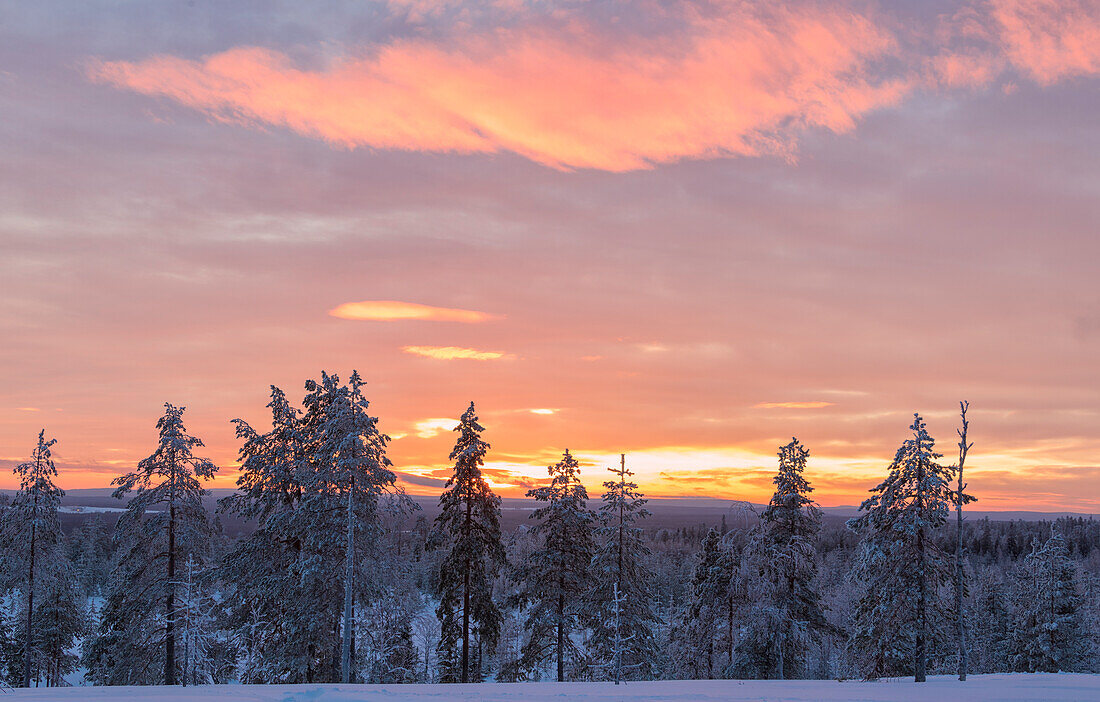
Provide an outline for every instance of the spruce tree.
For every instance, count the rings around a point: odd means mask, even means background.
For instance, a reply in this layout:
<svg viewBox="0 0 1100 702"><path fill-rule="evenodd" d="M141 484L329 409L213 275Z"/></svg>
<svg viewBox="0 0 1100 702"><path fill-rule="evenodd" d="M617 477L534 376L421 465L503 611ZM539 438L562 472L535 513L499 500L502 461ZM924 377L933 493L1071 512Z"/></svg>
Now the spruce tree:
<svg viewBox="0 0 1100 702"><path fill-rule="evenodd" d="M738 657L738 670L748 678L801 678L807 673L806 655L809 642L830 630L817 581L816 541L821 528L821 511L809 496L813 489L803 475L810 452L795 439L779 449L779 471L773 480L776 489L753 534L749 546L749 558L760 587L760 599Z"/></svg>
<svg viewBox="0 0 1100 702"><path fill-rule="evenodd" d="M210 460L194 456L193 450L204 446L202 440L188 434L182 419L185 408L165 403L165 413L158 421L159 438L156 450L139 463L136 470L113 480L115 499L121 499L133 490L125 514L119 519L118 530L130 533L139 543L149 536L163 537L163 549L154 550L156 560L165 563L162 574L146 573L150 578L144 597L163 598L163 685L176 685L178 663L176 656L177 589L179 585L178 566L181 560L181 550L192 553L203 548L211 532L202 499L208 492L201 487L199 479L211 480L218 469Z"/></svg>
<svg viewBox="0 0 1100 702"><path fill-rule="evenodd" d="M341 682L350 682L353 674L354 614L358 573L356 552L357 534L377 537L379 499L385 490L394 489L396 479L385 451L389 438L377 429L378 418L369 414L369 403L363 393L364 382L354 370L347 383L342 385L337 376L322 372L320 381L307 381L303 424L310 436L311 469L302 476L303 498L300 508L309 513L332 512L334 500L338 499L343 510L345 536L343 545L344 565L342 581L343 605L341 636Z"/></svg>
<svg viewBox="0 0 1100 702"><path fill-rule="evenodd" d="M918 414L910 428L912 435L897 451L886 479L872 490L873 495L860 505L861 515L848 522L862 537L855 576L866 587L855 611L854 645L862 654L862 666L865 676L899 675L907 666L918 683L926 679L930 645L944 636L945 616L952 608L942 600L940 589L950 574L944 554L935 541L934 532L944 526L950 509L957 498L950 484L956 473L955 466L942 466L924 422Z"/></svg>
<svg viewBox="0 0 1100 702"><path fill-rule="evenodd" d="M1065 540L1060 533L1055 530L1042 546L1034 546L1017 572L1015 596L1016 614L1012 646L1014 669L1020 672L1075 672L1084 657L1085 626L1081 618L1082 599L1080 593L1076 566L1070 558Z"/></svg>
<svg viewBox="0 0 1100 702"><path fill-rule="evenodd" d="M676 676L697 679L710 679L716 677L715 663L716 649L723 618L732 618L734 600L730 596L733 591L733 575L738 561L717 530L711 528L706 533L697 552L689 585L688 600L672 632L673 656L683 662ZM728 640L732 653L733 639Z"/></svg>
<svg viewBox="0 0 1100 702"><path fill-rule="evenodd" d="M491 651L499 636L502 616L492 597L493 582L506 563L500 525L500 498L492 492L481 471L486 453L491 446L480 437L483 432L472 401L453 431L460 433L449 457L454 463L453 474L448 480L439 502L441 511L436 520L435 539L444 542L447 551L439 565L438 578L440 601L436 611L442 629L437 650L442 670L441 682L470 682L470 661L471 622L476 626L482 640Z"/></svg>
<svg viewBox="0 0 1100 702"><path fill-rule="evenodd" d="M608 468L616 477L603 483L605 490L599 510L597 536L599 544L590 566L594 584L587 597L586 617L592 632L588 647L598 661L596 665L597 677L618 680L624 676L629 679L648 679L654 676L657 659L655 633L657 618L652 606L651 579L643 560L651 553L638 522L650 514L644 507L646 502L636 483L628 479L634 474L625 467L625 454L617 468Z"/></svg>
<svg viewBox="0 0 1100 702"><path fill-rule="evenodd" d="M70 651L87 629L88 617L85 598L67 560L56 553L52 561L47 567L41 594L34 609L33 618L33 629L37 656L42 668L37 676L44 680L46 686L59 686L64 684L64 677L77 669L79 657Z"/></svg>
<svg viewBox="0 0 1100 702"><path fill-rule="evenodd" d="M1013 669L1011 657L1012 625L1012 617L1008 587L999 576L988 571L978 582L974 595L973 618L975 624L970 642L973 653L973 668L976 672L985 673L1007 672Z"/></svg>
<svg viewBox="0 0 1100 702"><path fill-rule="evenodd" d="M242 679L251 682L303 683L354 680L360 667L355 660L355 606L371 592L371 565L376 562L384 495L391 492L402 510L410 503L398 487L385 452L388 438L377 429L377 418L370 414L360 375L354 372L345 385L337 376L322 372L320 381L307 381L303 412L293 407L279 388L271 387L272 431L260 434L242 420L236 420L238 436L241 440L239 494L223 501L221 508L257 521L257 531L237 543L218 573L231 590L228 620L243 635Z"/></svg>
<svg viewBox="0 0 1100 702"><path fill-rule="evenodd" d="M35 610L36 578L43 569L44 562L56 560L61 536L59 505L64 493L54 482L57 472L52 457L52 448L56 443L56 439L47 440L42 429L29 461L16 466L13 471L20 478L20 487L11 506L15 519L6 522L11 530L5 535L16 550L22 552L24 579L24 610L22 632L23 654L22 687L30 687L37 652L35 648L35 627L33 622Z"/></svg>
<svg viewBox="0 0 1100 702"><path fill-rule="evenodd" d="M550 658L556 661L556 678L560 682L565 680L565 659L576 657L576 647L570 635L578 626L585 595L590 585L590 564L594 550L593 525L596 517L587 506L587 492L579 480L579 464L567 449L561 461L549 467L550 485L529 490L527 495L547 504L535 510L529 518L539 521L530 533L540 541L538 548L519 565L515 575L521 587L512 600L513 605L527 607L528 642L523 647L521 664L527 671L534 671Z"/></svg>

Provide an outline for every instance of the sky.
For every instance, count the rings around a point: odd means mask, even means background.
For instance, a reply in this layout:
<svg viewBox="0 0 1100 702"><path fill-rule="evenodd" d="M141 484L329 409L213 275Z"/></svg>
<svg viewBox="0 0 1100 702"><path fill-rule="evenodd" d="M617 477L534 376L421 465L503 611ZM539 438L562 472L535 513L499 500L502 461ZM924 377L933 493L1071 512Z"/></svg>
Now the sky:
<svg viewBox="0 0 1100 702"><path fill-rule="evenodd" d="M263 429L271 384L300 401L305 379L360 371L403 486L415 494L437 494L447 476L455 419L474 400L492 447L485 472L501 495L520 496L569 448L593 496L622 452L648 495L767 500L779 447L796 435L812 452L807 474L822 505L856 505L879 480L919 411L948 463L955 460L958 401L970 401L969 485L983 509L1100 511L1100 7L1096 0L742 2L738 0L384 0L349 2L57 0L0 6L0 488L18 485L8 468L27 458L42 427L53 438L63 488L101 487L152 452L163 402L187 406L186 423L221 469L214 487L232 487L238 446L230 420L239 417Z"/></svg>

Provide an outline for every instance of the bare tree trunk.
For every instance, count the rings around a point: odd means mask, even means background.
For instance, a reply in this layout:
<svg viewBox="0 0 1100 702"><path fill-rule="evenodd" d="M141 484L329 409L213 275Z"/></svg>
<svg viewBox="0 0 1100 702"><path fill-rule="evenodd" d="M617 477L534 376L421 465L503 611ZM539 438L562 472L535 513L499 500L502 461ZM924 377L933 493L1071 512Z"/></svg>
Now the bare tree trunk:
<svg viewBox="0 0 1100 702"><path fill-rule="evenodd" d="M172 472L169 482L168 560L168 576L166 603L166 627L164 685L175 685L175 596L176 541L175 526L175 481L176 469L174 457L169 468Z"/></svg>
<svg viewBox="0 0 1100 702"><path fill-rule="evenodd" d="M956 497L957 535L955 555L955 595L958 648L958 680L965 681L967 676L968 656L967 633L963 602L964 586L963 550L963 519L962 512L964 488L963 474L966 457L971 444L967 443L968 421L966 415L968 408L968 401L960 402L961 429L957 430L960 438L959 445L958 483Z"/></svg>
<svg viewBox="0 0 1100 702"><path fill-rule="evenodd" d="M353 501L354 489L354 480L348 490L347 515L347 531L346 562L344 602L344 626L342 646L341 675L341 681L345 684L350 682L352 658L351 651L351 643L354 635L353 608L354 545Z"/></svg>
<svg viewBox="0 0 1100 702"><path fill-rule="evenodd" d="M461 682L465 683L469 682L469 628L470 618L469 614L470 604L470 595L469 591L470 585L470 566L469 562L464 562L463 599L462 650L462 659ZM468 535L471 528L472 512L472 501L467 493L466 500L466 510L464 528Z"/></svg>
<svg viewBox="0 0 1100 702"><path fill-rule="evenodd" d="M915 682L926 682L926 655L927 614L926 610L927 588L925 547L924 543L925 537L923 522L925 508L924 501L924 462L922 457L918 457L916 506L918 517L922 522L917 531L917 563L919 585L916 618L917 622L917 628L914 655L914 674ZM918 436L918 451L923 450Z"/></svg>
<svg viewBox="0 0 1100 702"><path fill-rule="evenodd" d="M36 492L34 507L34 517L32 518L29 561L27 582L28 582L26 623L24 650L25 663L23 681L23 687L30 688L32 673L32 643L33 621L34 587L34 571L36 546L37 506L38 497Z"/></svg>

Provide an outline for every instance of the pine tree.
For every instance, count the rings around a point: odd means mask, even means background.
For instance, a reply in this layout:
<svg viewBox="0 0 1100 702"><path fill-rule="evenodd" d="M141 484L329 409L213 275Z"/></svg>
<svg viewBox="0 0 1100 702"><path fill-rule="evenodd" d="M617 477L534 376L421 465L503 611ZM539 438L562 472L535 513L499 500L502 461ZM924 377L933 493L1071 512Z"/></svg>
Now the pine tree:
<svg viewBox="0 0 1100 702"><path fill-rule="evenodd" d="M302 508L309 512L331 510L332 500L338 496L344 507L345 526L343 590L344 594L341 648L341 682L351 682L353 666L354 608L356 596L356 533L375 534L378 527L377 513L379 498L386 489L394 489L396 475L388 468L392 465L385 452L389 438L377 429L377 418L369 415L369 404L362 391L365 383L355 370L346 384L340 384L338 377L322 372L321 382L307 381L303 425L310 431L313 470L304 475Z"/></svg>
<svg viewBox="0 0 1100 702"><path fill-rule="evenodd" d="M257 530L238 542L222 563L219 575L229 588L227 625L238 632L244 648L239 676L243 683L299 683L334 679L323 671L328 662L321 653L331 646L331 626L317 626L323 618L331 591L307 576L302 563L313 563L308 572L316 572L321 555L311 553L307 519L297 509L303 493L299 474L309 470L309 447L299 410L292 406L281 389L271 385L271 430L261 435L242 419L234 420L240 442L238 492L220 502L219 509L257 522Z"/></svg>
<svg viewBox="0 0 1100 702"><path fill-rule="evenodd" d="M950 508L957 498L950 485L957 468L936 463L942 455L935 452L933 440L920 416L915 414L911 430L913 434L897 451L886 479L872 490L873 495L860 505L861 516L849 521L849 526L862 535L856 578L865 585L865 591L856 608L854 644L863 655L862 670L867 677L900 674L908 661L916 682L923 682L926 676L930 644L944 636L944 613L951 611L940 596L940 589L949 575L945 557L933 538L933 533L944 526Z"/></svg>
<svg viewBox="0 0 1100 702"><path fill-rule="evenodd" d="M86 631L88 622L85 599L66 559L56 553L46 571L41 596L34 607L33 618L33 629L37 656L41 663L40 676L48 687L63 685L64 677L76 670L80 657L70 652L78 640Z"/></svg>
<svg viewBox="0 0 1100 702"><path fill-rule="evenodd" d="M52 449L57 439L46 440L42 429L30 461L15 466L14 473L20 477L20 486L11 507L16 519L6 522L13 530L6 534L6 540L22 552L25 577L24 614L22 631L23 651L23 668L22 687L30 687L36 656L33 619L35 611L36 579L45 561L56 559L61 536L59 512L60 500L65 494L54 482L57 472L52 457Z"/></svg>
<svg viewBox="0 0 1100 702"><path fill-rule="evenodd" d="M164 541L163 551L157 550L155 557L157 561L163 560L165 569L162 574L145 573L150 579L148 593L163 598L164 650L163 684L176 685L178 663L176 656L177 589L179 584L177 569L182 550L192 553L200 549L211 534L202 498L208 492L200 486L199 478L210 480L218 470L210 460L194 456L193 450L204 446L202 439L188 435L182 419L185 408L165 403L165 415L158 420L159 440L155 452L139 463L136 470L112 481L115 486L114 497L119 500L132 491L134 495L127 504L127 512L119 519L118 530L130 533L139 544L146 536L163 535Z"/></svg>
<svg viewBox="0 0 1100 702"><path fill-rule="evenodd" d="M674 658L683 661L683 667L676 676L697 679L710 679L715 677L715 658L721 623L725 615L732 617L730 606L734 601L730 598L736 558L717 530L711 528L706 533L697 554L689 586L688 601L671 634ZM733 638L729 641L732 652Z"/></svg>
<svg viewBox="0 0 1100 702"><path fill-rule="evenodd" d="M446 541L447 551L439 565L438 578L440 601L436 611L442 628L437 650L442 669L441 682L470 682L470 629L472 621L489 649L494 648L499 636L502 616L492 597L493 581L506 563L500 525L500 498L492 492L481 471L486 453L491 446L480 437L483 432L472 401L454 430L460 434L449 457L454 463L453 473L440 497L441 514L437 517L435 539Z"/></svg>
<svg viewBox="0 0 1100 702"><path fill-rule="evenodd" d="M1012 620L1008 589L999 576L987 572L985 576L979 580L975 594L975 601L972 609L975 625L972 632L971 647L974 654L974 671L982 673L1007 672L1013 668L1011 657Z"/></svg>
<svg viewBox="0 0 1100 702"><path fill-rule="evenodd" d="M1069 555L1065 540L1060 533L1055 530L1041 547L1035 545L1017 573L1015 594L1016 616L1012 647L1015 670L1022 672L1074 672L1081 663L1085 650L1083 644L1085 628L1080 615L1082 604L1076 567Z"/></svg>
<svg viewBox="0 0 1100 702"><path fill-rule="evenodd" d="M567 449L561 461L549 467L550 485L529 490L527 496L548 504L535 510L530 518L539 522L530 532L541 541L538 548L516 569L516 579L521 583L519 592L512 598L513 605L528 607L527 621L528 641L524 646L521 663L526 670L534 671L547 659L556 659L556 678L560 682L565 680L565 659L576 657L576 647L569 635L577 628L584 596L590 585L589 567L594 550L593 531L595 516L587 506L587 492L579 480L579 464Z"/></svg>
<svg viewBox="0 0 1100 702"><path fill-rule="evenodd" d="M377 429L377 418L370 415L360 376L355 372L344 385L337 376L322 372L320 381L307 381L303 412L293 407L279 388L271 387L272 431L260 435L242 420L236 420L238 436L241 440L239 494L222 502L221 508L258 521L255 533L238 542L218 573L231 589L228 623L241 632L244 651L241 678L250 682L331 682L355 678L355 605L371 592L370 565L376 561L384 494L394 495L399 509L408 509L409 501L398 488L385 451L388 438Z"/></svg>
<svg viewBox="0 0 1100 702"><path fill-rule="evenodd" d="M808 495L813 489L803 476L809 452L795 439L779 449L779 471L773 481L776 489L754 532L749 545L749 558L761 589L759 603L738 656L738 671L747 677L784 679L802 677L807 673L806 655L809 642L831 629L825 617L825 609L817 584L816 540L821 528L821 511Z"/></svg>
<svg viewBox="0 0 1100 702"><path fill-rule="evenodd" d="M618 679L624 674L630 679L648 679L654 676L657 659L655 633L657 618L651 603L651 579L645 569L644 560L650 553L641 528L636 524L650 514L644 507L646 501L635 483L627 478L634 474L625 467L625 454L618 468L608 468L616 477L603 483L605 489L598 515L598 548L592 560L593 587L587 595L588 603L586 617L592 632L588 647L600 662L596 665L600 677Z"/></svg>

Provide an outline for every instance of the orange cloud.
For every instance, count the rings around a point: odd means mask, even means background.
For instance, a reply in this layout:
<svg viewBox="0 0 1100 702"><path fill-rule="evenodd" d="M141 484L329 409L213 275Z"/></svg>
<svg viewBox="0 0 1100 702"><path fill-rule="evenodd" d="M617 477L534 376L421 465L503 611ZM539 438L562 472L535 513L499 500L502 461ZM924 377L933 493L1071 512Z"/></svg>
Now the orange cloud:
<svg viewBox="0 0 1100 702"><path fill-rule="evenodd" d="M418 320L433 321L443 321L469 323L476 323L494 319L495 316L481 312L469 310L437 307L413 303L394 301L363 301L344 303L329 311L329 315L345 319L376 321Z"/></svg>
<svg viewBox="0 0 1100 702"><path fill-rule="evenodd" d="M554 32L532 24L460 35L445 44L424 39L401 39L361 55L341 57L319 70L300 68L285 54L256 47L237 48L196 60L161 55L137 62L103 61L89 65L89 75L95 81L171 99L223 121L253 125L279 125L338 146L468 153L514 152L557 169L594 168L621 172L682 159L726 155L794 154L800 132L811 127L846 133L869 111L897 102L910 87L907 80L877 80L868 64L893 52L897 45L891 34L852 8L815 5L764 7L756 3L728 0L717 13L685 9L686 30L677 37L605 36L578 17Z"/></svg>
<svg viewBox="0 0 1100 702"><path fill-rule="evenodd" d="M758 403L753 407L769 409L775 408L790 409L817 409L836 405L835 403L824 401L796 401L794 402L764 402Z"/></svg>
<svg viewBox="0 0 1100 702"><path fill-rule="evenodd" d="M1093 0L992 0L991 7L992 15L998 26L1003 49L1011 62L1042 84L1051 84L1063 79L1100 72L1100 4Z"/></svg>
<svg viewBox="0 0 1100 702"><path fill-rule="evenodd" d="M407 353L440 360L476 360L481 361L513 358L512 355L499 352L481 351L474 349L450 346L405 346L402 350Z"/></svg>
<svg viewBox="0 0 1100 702"><path fill-rule="evenodd" d="M432 418L415 422L413 426L418 438L432 438L442 433L451 432L458 424L457 420L446 418Z"/></svg>

